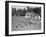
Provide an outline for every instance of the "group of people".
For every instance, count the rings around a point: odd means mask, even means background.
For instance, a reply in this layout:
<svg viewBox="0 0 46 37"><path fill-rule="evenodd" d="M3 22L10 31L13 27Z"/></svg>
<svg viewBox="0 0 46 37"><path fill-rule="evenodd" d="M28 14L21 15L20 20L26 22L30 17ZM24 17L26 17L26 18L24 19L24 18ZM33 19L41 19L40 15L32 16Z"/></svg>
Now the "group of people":
<svg viewBox="0 0 46 37"><path fill-rule="evenodd" d="M25 18L29 18L33 17L36 19L40 19L40 16L39 15L34 13L35 12L26 12ZM34 18L32 18L32 19L33 19Z"/></svg>
<svg viewBox="0 0 46 37"><path fill-rule="evenodd" d="M25 19L26 21L30 23L31 20L29 19L39 19L40 21L40 16L39 15L34 13L35 12L26 12Z"/></svg>

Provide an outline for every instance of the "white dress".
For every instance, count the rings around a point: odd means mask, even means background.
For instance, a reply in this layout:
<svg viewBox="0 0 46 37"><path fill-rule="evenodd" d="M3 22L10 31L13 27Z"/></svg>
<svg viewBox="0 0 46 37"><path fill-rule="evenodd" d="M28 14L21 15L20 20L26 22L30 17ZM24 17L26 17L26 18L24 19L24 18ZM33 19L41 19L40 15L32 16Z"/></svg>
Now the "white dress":
<svg viewBox="0 0 46 37"><path fill-rule="evenodd" d="M30 13L26 13L25 18L30 18Z"/></svg>
<svg viewBox="0 0 46 37"><path fill-rule="evenodd" d="M25 14L25 18L28 18L27 14L26 16Z"/></svg>

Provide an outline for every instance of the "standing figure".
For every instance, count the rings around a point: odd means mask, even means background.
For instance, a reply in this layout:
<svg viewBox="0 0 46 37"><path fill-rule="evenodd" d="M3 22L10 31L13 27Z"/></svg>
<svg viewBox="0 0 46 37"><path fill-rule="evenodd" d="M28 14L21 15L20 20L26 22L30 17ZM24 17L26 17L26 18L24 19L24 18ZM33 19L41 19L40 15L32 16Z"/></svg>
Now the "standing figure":
<svg viewBox="0 0 46 37"><path fill-rule="evenodd" d="M30 13L28 12L26 12L25 19L26 23L29 23L30 21Z"/></svg>

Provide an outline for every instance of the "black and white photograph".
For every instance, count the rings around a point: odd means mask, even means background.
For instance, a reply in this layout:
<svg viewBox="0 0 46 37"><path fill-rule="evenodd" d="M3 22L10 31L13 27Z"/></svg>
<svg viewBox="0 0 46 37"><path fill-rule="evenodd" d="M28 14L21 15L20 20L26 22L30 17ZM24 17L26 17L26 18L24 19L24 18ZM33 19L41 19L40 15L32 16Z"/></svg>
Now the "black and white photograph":
<svg viewBox="0 0 46 37"><path fill-rule="evenodd" d="M41 7L37 7L27 6L15 6L17 5L14 6L13 4L12 9L12 31L18 31L31 30L40 30L41 28Z"/></svg>
<svg viewBox="0 0 46 37"><path fill-rule="evenodd" d="M22 3L22 2L9 2L8 5L6 3L7 7L8 8L7 11L8 11L8 15L7 15L9 18L8 19L9 21L8 22L9 22L6 26L8 26L8 28L6 28L8 31L5 31L8 32L8 35L15 35L15 34L35 34L35 33L37 34L37 33L44 33L44 27L45 25L44 25L44 3L29 3L29 2L24 2ZM7 21L6 21L7 22ZM7 34L7 33L6 34Z"/></svg>

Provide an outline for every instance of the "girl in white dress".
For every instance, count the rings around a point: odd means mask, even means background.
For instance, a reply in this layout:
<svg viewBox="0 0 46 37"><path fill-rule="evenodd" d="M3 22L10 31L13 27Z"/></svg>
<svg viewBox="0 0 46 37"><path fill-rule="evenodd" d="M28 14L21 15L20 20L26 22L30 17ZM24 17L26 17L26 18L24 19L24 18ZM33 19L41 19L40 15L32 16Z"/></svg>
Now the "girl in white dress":
<svg viewBox="0 0 46 37"><path fill-rule="evenodd" d="M28 24L30 21L30 13L28 11L25 16L25 20Z"/></svg>

